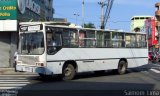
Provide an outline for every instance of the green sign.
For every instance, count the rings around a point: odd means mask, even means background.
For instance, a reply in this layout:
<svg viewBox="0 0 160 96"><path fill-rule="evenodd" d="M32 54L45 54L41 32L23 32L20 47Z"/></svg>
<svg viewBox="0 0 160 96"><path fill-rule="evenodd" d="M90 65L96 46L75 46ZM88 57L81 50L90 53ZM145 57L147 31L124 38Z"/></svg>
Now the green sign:
<svg viewBox="0 0 160 96"><path fill-rule="evenodd" d="M8 19L12 20L16 20L17 18L17 0L0 0L0 20Z"/></svg>

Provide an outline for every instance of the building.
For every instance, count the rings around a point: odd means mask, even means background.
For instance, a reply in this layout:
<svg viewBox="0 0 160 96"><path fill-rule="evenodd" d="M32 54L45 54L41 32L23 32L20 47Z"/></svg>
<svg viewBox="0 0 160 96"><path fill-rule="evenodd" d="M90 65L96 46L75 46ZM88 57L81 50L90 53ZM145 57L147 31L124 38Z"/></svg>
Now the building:
<svg viewBox="0 0 160 96"><path fill-rule="evenodd" d="M145 31L147 35L148 41L148 45L149 51L155 52L156 49L157 51L158 43L158 32L156 26L156 21L157 21L155 17L152 17L150 18L145 21Z"/></svg>
<svg viewBox="0 0 160 96"><path fill-rule="evenodd" d="M153 16L133 16L131 19L131 32L144 32L145 28L145 20L149 19L149 18Z"/></svg>
<svg viewBox="0 0 160 96"><path fill-rule="evenodd" d="M53 20L53 18L54 10L52 4L53 6L53 0L17 0L18 2L18 16L17 20L22 22L23 21L49 21Z"/></svg>
<svg viewBox="0 0 160 96"><path fill-rule="evenodd" d="M6 68L9 67L14 67L14 53L15 53L17 49L18 39L18 22L23 22L23 21L27 22L32 21L48 21L53 20L53 16L54 12L53 5L52 7L53 0L0 0L0 55L0 67Z"/></svg>
<svg viewBox="0 0 160 96"><path fill-rule="evenodd" d="M18 28L17 23L17 0L0 0L0 67L9 67L13 66L14 59L13 55L14 57L14 52L16 51L17 45L17 26Z"/></svg>
<svg viewBox="0 0 160 96"><path fill-rule="evenodd" d="M160 2L155 4L155 6L157 9L155 13L155 17L156 17L156 24L155 25L156 25L156 29L158 34L158 42L159 44L158 45L160 46ZM160 49L159 49L159 52L160 52ZM160 48L160 47L159 48Z"/></svg>

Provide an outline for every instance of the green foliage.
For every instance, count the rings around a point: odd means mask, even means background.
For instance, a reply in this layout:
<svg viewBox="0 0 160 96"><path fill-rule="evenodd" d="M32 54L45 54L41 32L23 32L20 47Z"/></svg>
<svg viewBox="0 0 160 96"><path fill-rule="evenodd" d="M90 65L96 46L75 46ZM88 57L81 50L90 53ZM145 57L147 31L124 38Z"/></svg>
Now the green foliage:
<svg viewBox="0 0 160 96"><path fill-rule="evenodd" d="M95 28L95 25L92 23L86 23L88 24L84 24L84 28Z"/></svg>

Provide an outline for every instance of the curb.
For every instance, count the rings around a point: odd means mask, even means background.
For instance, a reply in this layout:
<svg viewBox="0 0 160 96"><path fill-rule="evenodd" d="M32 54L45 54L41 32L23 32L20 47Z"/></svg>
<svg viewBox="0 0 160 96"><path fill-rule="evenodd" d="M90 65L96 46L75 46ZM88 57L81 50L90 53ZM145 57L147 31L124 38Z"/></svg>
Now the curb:
<svg viewBox="0 0 160 96"><path fill-rule="evenodd" d="M14 68L0 68L0 75L35 75L35 73L23 72L16 72Z"/></svg>

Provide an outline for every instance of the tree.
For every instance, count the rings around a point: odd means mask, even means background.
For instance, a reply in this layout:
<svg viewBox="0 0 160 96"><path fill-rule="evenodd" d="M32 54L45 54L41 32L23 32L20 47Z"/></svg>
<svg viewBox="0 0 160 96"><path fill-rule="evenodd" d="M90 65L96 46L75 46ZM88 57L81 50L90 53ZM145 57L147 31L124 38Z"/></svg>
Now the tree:
<svg viewBox="0 0 160 96"><path fill-rule="evenodd" d="M92 23L86 23L88 24L84 24L84 28L95 28L95 25Z"/></svg>

